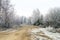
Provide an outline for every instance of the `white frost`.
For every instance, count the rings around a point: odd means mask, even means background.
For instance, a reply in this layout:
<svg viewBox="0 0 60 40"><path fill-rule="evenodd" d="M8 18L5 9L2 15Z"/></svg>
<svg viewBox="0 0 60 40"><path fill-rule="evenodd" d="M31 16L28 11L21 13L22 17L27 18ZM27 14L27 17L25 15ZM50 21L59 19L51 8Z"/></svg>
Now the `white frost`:
<svg viewBox="0 0 60 40"><path fill-rule="evenodd" d="M45 38L37 35L38 32L42 32L47 36L51 38L53 40L60 40L60 33L54 33L47 30L47 28L34 28L36 29L32 29L31 32L31 33L35 35L35 39L38 40L49 40ZM49 28L49 30L50 30L50 29Z"/></svg>

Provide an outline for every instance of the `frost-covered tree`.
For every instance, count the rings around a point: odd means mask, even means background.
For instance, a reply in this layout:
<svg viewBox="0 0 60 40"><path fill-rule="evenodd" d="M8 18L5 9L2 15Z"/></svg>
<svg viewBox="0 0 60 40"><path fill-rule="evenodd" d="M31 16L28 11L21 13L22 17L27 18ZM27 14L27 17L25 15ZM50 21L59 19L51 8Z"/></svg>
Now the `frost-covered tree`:
<svg viewBox="0 0 60 40"><path fill-rule="evenodd" d="M41 14L40 13L39 9L37 9L33 11L32 20L32 24L37 25L43 24L42 23L42 19L43 19Z"/></svg>
<svg viewBox="0 0 60 40"><path fill-rule="evenodd" d="M55 27L60 27L60 8L55 8L53 9L52 9L48 12L50 13L46 15L46 21L47 25L49 25Z"/></svg>
<svg viewBox="0 0 60 40"><path fill-rule="evenodd" d="M13 19L13 15L14 9L10 3L10 0L0 0L0 13L1 15L0 16L3 21L2 22L3 24L2 25L7 28L9 28L11 25Z"/></svg>

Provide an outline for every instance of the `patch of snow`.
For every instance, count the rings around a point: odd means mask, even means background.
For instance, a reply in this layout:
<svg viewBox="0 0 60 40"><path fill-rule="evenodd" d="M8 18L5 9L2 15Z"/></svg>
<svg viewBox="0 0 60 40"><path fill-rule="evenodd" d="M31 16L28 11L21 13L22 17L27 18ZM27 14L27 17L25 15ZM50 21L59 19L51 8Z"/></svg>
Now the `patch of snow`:
<svg viewBox="0 0 60 40"><path fill-rule="evenodd" d="M39 39L37 40L48 40L46 38L36 35L38 33L38 32L42 32L47 36L51 38L53 39L51 40L60 40L60 33L54 33L47 30L47 28L34 28L36 29L32 29L31 32L31 33L35 34L37 39L38 37ZM49 29L50 30L53 28Z"/></svg>

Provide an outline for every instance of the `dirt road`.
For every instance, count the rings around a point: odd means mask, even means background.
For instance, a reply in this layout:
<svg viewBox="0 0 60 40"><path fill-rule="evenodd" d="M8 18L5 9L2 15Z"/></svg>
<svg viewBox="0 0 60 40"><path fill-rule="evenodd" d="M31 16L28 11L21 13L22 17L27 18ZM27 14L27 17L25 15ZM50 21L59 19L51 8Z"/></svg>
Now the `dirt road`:
<svg viewBox="0 0 60 40"><path fill-rule="evenodd" d="M34 26L26 25L22 27L15 30L15 29L10 31L8 30L9 31L4 31L0 32L0 40L60 40L60 33L53 33L46 30L46 28L41 28L37 26Z"/></svg>
<svg viewBox="0 0 60 40"><path fill-rule="evenodd" d="M29 26L25 26L21 28L16 30L16 31L13 30L8 32L4 31L6 32L0 32L0 40L31 40L30 36L31 38L31 34L29 32L32 28L36 28L37 27Z"/></svg>

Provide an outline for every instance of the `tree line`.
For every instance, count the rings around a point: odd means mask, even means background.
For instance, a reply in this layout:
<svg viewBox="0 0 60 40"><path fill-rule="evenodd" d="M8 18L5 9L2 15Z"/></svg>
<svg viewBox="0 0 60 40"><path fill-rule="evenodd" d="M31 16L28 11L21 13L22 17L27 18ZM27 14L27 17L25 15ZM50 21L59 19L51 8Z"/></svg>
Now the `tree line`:
<svg viewBox="0 0 60 40"><path fill-rule="evenodd" d="M30 16L32 17L27 18L23 16L19 17L16 17L14 12L14 8L12 4L10 4L10 0L0 0L0 27L9 28L14 26L15 25L27 24L28 25L36 25L37 26L42 25L44 27L48 26L46 27L50 26L55 28L59 28L60 26L60 8L52 8L50 9L45 17L41 14L39 9L32 10L34 11L31 13L34 13Z"/></svg>

